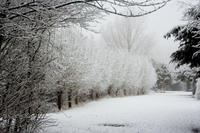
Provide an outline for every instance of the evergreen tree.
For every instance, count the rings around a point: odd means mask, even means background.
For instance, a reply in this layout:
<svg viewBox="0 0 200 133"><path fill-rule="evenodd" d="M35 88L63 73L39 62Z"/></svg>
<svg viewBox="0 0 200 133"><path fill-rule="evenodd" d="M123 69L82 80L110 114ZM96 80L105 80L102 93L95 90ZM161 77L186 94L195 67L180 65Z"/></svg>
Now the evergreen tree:
<svg viewBox="0 0 200 133"><path fill-rule="evenodd" d="M200 44L199 46L200 40L200 21L199 23L200 17L200 3L188 9L184 15L184 17L187 21L187 24L186 24L182 26L178 26L173 29L168 33L165 36L165 38L175 37L175 41L179 41L179 46L178 50L171 55L172 61L177 63L177 67L180 67L181 65L188 64L191 68L195 67L199 67L200 65L199 58L200 60Z"/></svg>
<svg viewBox="0 0 200 133"><path fill-rule="evenodd" d="M181 26L177 26L164 36L166 38L174 37L175 39L175 41L179 41L179 45L178 50L173 53L172 54L171 56L172 60L170 61L177 63L177 67L183 66L184 65L188 65L191 69L191 71L193 67L195 69L200 67L200 61L199 63L200 57L200 1L198 4L191 7L185 12L184 17L187 21L187 23L186 24ZM192 76L192 79L190 75L190 80L191 80L195 83L197 78L200 77L200 71L194 71L195 73L196 74ZM193 87L193 94L195 93L196 89L196 87Z"/></svg>

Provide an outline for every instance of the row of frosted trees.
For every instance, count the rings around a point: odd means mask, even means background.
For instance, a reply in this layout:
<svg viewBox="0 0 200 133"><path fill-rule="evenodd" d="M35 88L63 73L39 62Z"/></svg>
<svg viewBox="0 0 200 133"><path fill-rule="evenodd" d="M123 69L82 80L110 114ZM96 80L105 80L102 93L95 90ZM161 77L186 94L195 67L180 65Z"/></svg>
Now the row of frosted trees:
<svg viewBox="0 0 200 133"><path fill-rule="evenodd" d="M69 51L60 50L63 48L58 47L59 43L55 44L52 41L51 34L53 34L52 29L60 27L70 27L74 24L86 29L90 26L90 23L95 21L107 13L130 17L135 17L142 16L155 11L164 6L168 0L143 0L138 2L134 0L129 2L125 0L106 0L102 1L98 0L82 0L84 1L76 0L1 0L0 3L0 79L0 132L5 133L34 133L39 132L41 128L47 124L46 118L46 114L50 106L46 103L56 100L53 96L55 92L60 96L56 99L60 99L62 98L60 94L62 91L54 91L60 88L62 90L63 86L67 86L65 90L69 90L73 88L81 88L78 83L82 83L82 80L77 82L75 79L81 79L79 75L83 75L88 71L82 70L87 68L81 67L81 69L77 66L82 66L89 62L82 61L83 58L74 58L79 55L70 56L71 58L65 61L64 53ZM76 43L80 38L73 33L66 37L71 40L66 43L71 45ZM72 54L77 53L75 46ZM64 51L60 53L55 51ZM73 60L71 64L69 60ZM122 9L126 11L119 10L117 9ZM68 66L64 64L69 63ZM135 8L140 10L134 10ZM64 50L67 47L63 47ZM77 52L82 54L83 52Z"/></svg>
<svg viewBox="0 0 200 133"><path fill-rule="evenodd" d="M148 36L144 33L143 27L140 22L144 20L137 19L115 18L115 22L108 23L106 26L111 27L107 30L103 29L100 36L94 38L82 35L85 31L75 26L72 28L59 29L54 29L52 36L56 45L56 46L49 48L51 55L57 59L51 63L51 64L47 70L46 82L50 87L54 86L54 97L59 109L62 107L67 108L65 107L71 108L73 104L78 104L78 103L96 99L106 96L113 96L136 95L144 94L153 87L156 81L156 74L154 69L148 52L152 46L151 41ZM124 31L121 30L123 25Z"/></svg>

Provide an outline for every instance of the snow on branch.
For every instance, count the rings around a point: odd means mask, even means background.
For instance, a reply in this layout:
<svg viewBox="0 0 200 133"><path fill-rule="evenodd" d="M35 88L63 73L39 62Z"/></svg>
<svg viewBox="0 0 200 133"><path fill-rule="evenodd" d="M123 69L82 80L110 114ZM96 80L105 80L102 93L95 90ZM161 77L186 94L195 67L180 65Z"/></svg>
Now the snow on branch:
<svg viewBox="0 0 200 133"><path fill-rule="evenodd" d="M159 9L165 5L170 0L145 0L141 1L135 0L65 0L57 1L49 0L45 1L41 0L23 0L19 2L12 0L5 0L0 3L0 27L1 31L0 34L4 36L9 36L19 38L19 37L28 38L32 38L43 35L38 33L37 31L46 30L55 26L63 25L63 24L67 25L71 23L78 24L82 27L86 28L89 24L88 23L93 21L97 18L99 18L99 16L102 12L114 14L127 17L137 17L145 15L155 11Z"/></svg>

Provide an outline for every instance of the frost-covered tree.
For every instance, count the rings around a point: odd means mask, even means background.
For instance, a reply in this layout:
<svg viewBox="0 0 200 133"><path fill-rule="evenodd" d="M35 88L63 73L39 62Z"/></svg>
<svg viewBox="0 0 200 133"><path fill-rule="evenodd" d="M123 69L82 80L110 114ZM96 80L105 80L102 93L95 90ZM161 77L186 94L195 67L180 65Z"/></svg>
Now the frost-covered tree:
<svg viewBox="0 0 200 133"><path fill-rule="evenodd" d="M191 90L193 91L193 95L195 94L196 88L196 80L199 76L199 68L196 67L192 68L191 68L187 65L183 65L178 68L180 69L176 69L175 74L175 78L176 80L186 82L186 86L188 91L192 91Z"/></svg>
<svg viewBox="0 0 200 133"><path fill-rule="evenodd" d="M102 37L105 42L105 44L113 50L121 52L125 54L124 60L128 64L124 64L122 68L126 70L126 76L124 80L124 84L121 84L123 85L125 90L129 88L136 89L138 94L143 93L154 85L156 78L155 71L152 65L152 63L149 57L148 56L152 46L154 45L152 40L150 36L145 32L144 25L144 19L128 18L120 17L116 17L113 22L112 20L107 22L107 24L102 30ZM117 82L117 83L113 85L113 88L118 83L122 83L121 82ZM120 77L114 75L115 79L116 78ZM128 87L125 85L129 84L129 86Z"/></svg>
<svg viewBox="0 0 200 133"><path fill-rule="evenodd" d="M159 63L154 61L154 68L156 69L157 77L157 81L155 87L154 85L154 89L157 91L158 90L164 91L168 89L168 88L172 83L172 77L170 72L166 64Z"/></svg>
<svg viewBox="0 0 200 133"><path fill-rule="evenodd" d="M109 46L116 49L121 49L126 50L131 53L136 54L140 54L147 55L149 51L151 51L152 46L154 45L153 38L153 37L148 34L145 30L145 19L143 18L128 18L116 16L114 19L108 21L104 27L102 29L102 36L105 41L107 44ZM148 46L149 50L146 50Z"/></svg>
<svg viewBox="0 0 200 133"><path fill-rule="evenodd" d="M58 60L52 61L56 64L49 68L49 74L52 75L47 81L48 82L54 81L53 85L58 80L63 82L62 87L63 91L67 91L71 88L75 93L71 94L71 99L78 96L81 102L82 94L88 95L89 99L93 99L106 95L106 93L112 96L125 95L131 95L142 94L149 90L153 86L156 81L156 74L151 62L143 52L135 54L133 54L124 49L118 48L114 48L107 44L101 36L97 39L92 39L85 36L81 33L72 28L64 28L66 29L55 31L57 33L55 41L55 47L52 52L53 52L54 56L57 55ZM59 65L60 69L54 67ZM58 73L58 76L57 76L53 73ZM73 33L73 37L69 35ZM67 97L65 100L69 100ZM57 47L59 48L57 51Z"/></svg>
<svg viewBox="0 0 200 133"><path fill-rule="evenodd" d="M45 105L45 100L42 93L45 93L45 89L43 88L42 83L44 80L45 73L44 72L45 66L50 60L45 55L41 57L41 50L39 50L41 46L42 41L38 42L34 40L27 41L27 40L10 39L2 43L2 49L0 57L1 58L0 63L1 68L0 69L0 78L1 76L0 83L1 87L0 88L0 94L1 98L0 103L1 104L0 108L0 112L1 121L0 125L1 131L6 133L13 132L32 132L37 131L38 127L44 122L44 117L46 113L47 109Z"/></svg>
<svg viewBox="0 0 200 133"><path fill-rule="evenodd" d="M77 92L80 85L82 79L81 78L84 72L84 68L88 67L83 63L86 62L85 54L83 45L79 45L84 39L79 30L76 26L74 26L70 28L57 28L53 30L52 31L51 35L51 39L54 45L50 46L49 47L50 52L49 52L48 56L51 56L55 58L49 65L49 66L46 70L46 77L45 81L48 86L49 87L53 90L52 94L55 100L58 98L56 94L60 95L61 94L65 96L66 97L61 98L62 100L62 104L67 104L68 102L68 106L71 107L72 103L71 103L73 98L72 94Z"/></svg>

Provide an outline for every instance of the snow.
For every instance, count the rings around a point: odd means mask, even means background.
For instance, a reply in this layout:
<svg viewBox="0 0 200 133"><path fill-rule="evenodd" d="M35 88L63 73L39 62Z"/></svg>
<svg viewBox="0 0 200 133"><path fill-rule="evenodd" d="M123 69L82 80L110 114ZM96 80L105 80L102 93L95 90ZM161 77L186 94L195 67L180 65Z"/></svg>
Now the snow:
<svg viewBox="0 0 200 133"><path fill-rule="evenodd" d="M191 92L169 92L164 93L150 93L149 95L137 96L124 97L116 98L108 98L88 103L81 107L79 107L69 110L56 113L49 114L50 118L56 119L57 126L47 128L45 132L52 133L191 133L193 128L200 128L200 102L193 98Z"/></svg>

